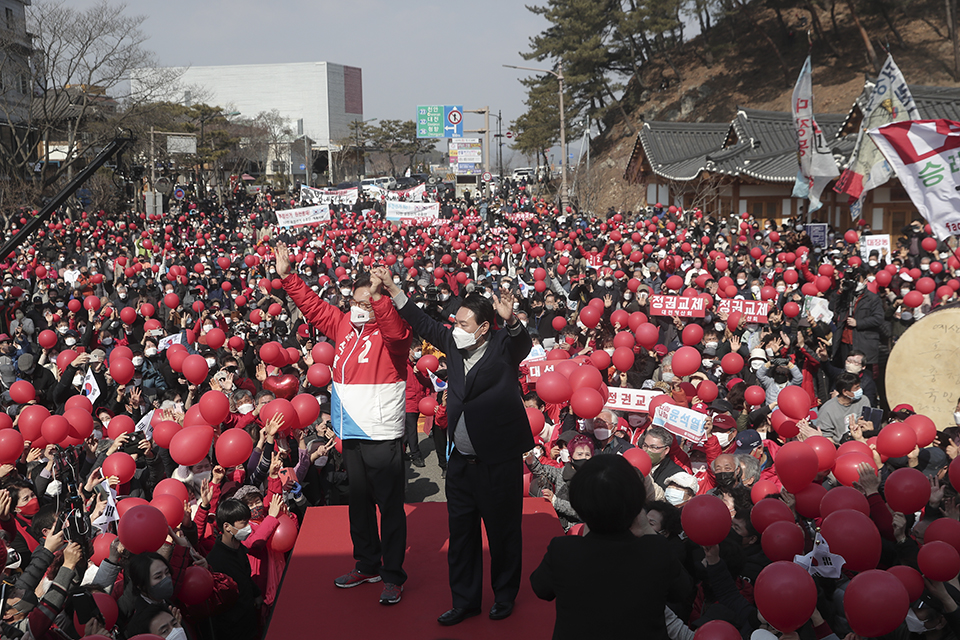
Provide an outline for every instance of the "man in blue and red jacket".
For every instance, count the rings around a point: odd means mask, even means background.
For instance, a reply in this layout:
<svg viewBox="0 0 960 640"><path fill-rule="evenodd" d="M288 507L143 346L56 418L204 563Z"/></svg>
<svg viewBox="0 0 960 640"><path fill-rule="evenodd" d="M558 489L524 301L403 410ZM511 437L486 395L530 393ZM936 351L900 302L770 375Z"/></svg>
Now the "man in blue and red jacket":
<svg viewBox="0 0 960 640"><path fill-rule="evenodd" d="M349 480L349 516L356 568L335 580L336 587L349 588L368 582L384 581L380 602L387 605L399 602L406 575L402 567L406 544L406 524L404 508L405 475L402 459L405 412L405 388L411 333L409 325L399 316L390 299L380 295L381 282L363 274L355 280L350 311L344 312L324 302L296 274L291 274L288 249L279 243L275 249L277 267L284 289L310 323L334 343L335 355L332 370L331 418L336 434L342 441L343 456ZM379 534L377 528L377 507L382 515Z"/></svg>

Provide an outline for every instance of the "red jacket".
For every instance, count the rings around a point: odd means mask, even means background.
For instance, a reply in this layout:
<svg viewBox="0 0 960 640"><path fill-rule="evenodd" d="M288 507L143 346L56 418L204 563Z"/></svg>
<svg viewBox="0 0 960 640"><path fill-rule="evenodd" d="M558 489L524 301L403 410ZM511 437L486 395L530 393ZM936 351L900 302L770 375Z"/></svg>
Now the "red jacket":
<svg viewBox="0 0 960 640"><path fill-rule="evenodd" d="M422 374L408 361L407 363L405 401L406 413L419 413L419 401L432 393L433 389L432 383Z"/></svg>

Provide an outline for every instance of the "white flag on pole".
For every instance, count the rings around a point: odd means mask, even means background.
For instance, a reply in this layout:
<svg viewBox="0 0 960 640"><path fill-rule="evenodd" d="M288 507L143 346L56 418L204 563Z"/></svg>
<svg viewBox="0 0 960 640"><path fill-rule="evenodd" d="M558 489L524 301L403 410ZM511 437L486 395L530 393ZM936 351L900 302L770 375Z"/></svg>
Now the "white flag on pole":
<svg viewBox="0 0 960 640"><path fill-rule="evenodd" d="M930 225L935 236L942 241L951 235L960 235L960 182L957 178L960 166L960 122L939 119L896 122L868 131L869 135L896 173L901 183L917 209Z"/></svg>
<svg viewBox="0 0 960 640"><path fill-rule="evenodd" d="M83 379L82 388L83 393L90 401L94 405L101 394L101 390L90 366L88 369Z"/></svg>
<svg viewBox="0 0 960 640"><path fill-rule="evenodd" d="M119 516L116 505L117 497L115 489L110 486L106 479L100 485L106 493L107 497L107 504L102 513L91 524L102 532L107 532L110 523L119 521Z"/></svg>
<svg viewBox="0 0 960 640"><path fill-rule="evenodd" d="M811 57L807 56L793 93L792 108L798 140L798 150L800 169L794 189L793 197L809 197L809 212L816 211L822 206L820 195L827 184L839 175L838 168L821 130L814 117L813 106Z"/></svg>

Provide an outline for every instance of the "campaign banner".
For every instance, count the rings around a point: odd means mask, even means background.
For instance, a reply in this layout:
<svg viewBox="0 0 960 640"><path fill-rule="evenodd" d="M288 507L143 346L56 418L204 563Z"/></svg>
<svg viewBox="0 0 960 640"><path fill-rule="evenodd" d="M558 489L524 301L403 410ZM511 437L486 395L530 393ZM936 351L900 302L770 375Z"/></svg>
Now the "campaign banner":
<svg viewBox="0 0 960 640"><path fill-rule="evenodd" d="M649 302L650 316L704 317L706 309L706 298L699 296L685 296L663 295L650 295Z"/></svg>
<svg viewBox="0 0 960 640"><path fill-rule="evenodd" d="M828 243L828 225L825 223L811 223L805 225L805 230L813 245L826 248Z"/></svg>
<svg viewBox="0 0 960 640"><path fill-rule="evenodd" d="M542 361L540 362L528 364L527 383L535 383L544 373L553 371L555 366L555 361Z"/></svg>
<svg viewBox="0 0 960 640"><path fill-rule="evenodd" d="M516 213L505 214L507 219L513 222L528 221L533 220L538 218L538 214L533 212L520 212Z"/></svg>
<svg viewBox="0 0 960 640"><path fill-rule="evenodd" d="M605 408L612 410L644 413L648 413L651 401L657 396L662 395L662 391L647 390L624 388L609 388Z"/></svg>
<svg viewBox="0 0 960 640"><path fill-rule="evenodd" d="M745 318L745 322L752 323L767 323L768 319L769 305L767 301L762 301L738 299L718 298L716 305L716 311L729 314L735 312L740 312Z"/></svg>
<svg viewBox="0 0 960 640"><path fill-rule="evenodd" d="M330 221L330 209L328 204L322 204L317 206L276 211L276 214L279 226L284 227L295 227L304 226L317 223Z"/></svg>
<svg viewBox="0 0 960 640"><path fill-rule="evenodd" d="M889 261L891 257L891 240L889 234L875 234L871 235L860 236L860 244L861 258L865 261L867 261L872 251L878 251L879 259Z"/></svg>
<svg viewBox="0 0 960 640"><path fill-rule="evenodd" d="M399 221L403 218L438 218L440 210L440 203L427 203L403 202L388 200L386 203L386 220Z"/></svg>
<svg viewBox="0 0 960 640"><path fill-rule="evenodd" d="M811 56L808 55L802 68L793 92L792 109L798 141L798 153L800 169L793 192L794 197L809 198L808 212L812 212L821 208L822 204L820 197L825 186L840 174L830 148L814 116L813 109L812 74Z"/></svg>
<svg viewBox="0 0 960 640"><path fill-rule="evenodd" d="M653 425L662 427L677 436L688 440L694 443L701 443L705 438L705 424L707 415L694 410L671 404L663 403L655 411L653 417Z"/></svg>
<svg viewBox="0 0 960 640"><path fill-rule="evenodd" d="M439 226L448 221L440 218L426 217L402 217L397 221L404 225L417 226Z"/></svg>
<svg viewBox="0 0 960 640"><path fill-rule="evenodd" d="M301 199L310 201L319 204L335 204L352 205L356 203L359 197L359 188L353 188L337 190L312 188L305 185L301 185Z"/></svg>
<svg viewBox="0 0 960 640"><path fill-rule="evenodd" d="M401 200L415 202L421 202L426 194L426 184L421 184L407 189L386 192L386 196L388 200Z"/></svg>

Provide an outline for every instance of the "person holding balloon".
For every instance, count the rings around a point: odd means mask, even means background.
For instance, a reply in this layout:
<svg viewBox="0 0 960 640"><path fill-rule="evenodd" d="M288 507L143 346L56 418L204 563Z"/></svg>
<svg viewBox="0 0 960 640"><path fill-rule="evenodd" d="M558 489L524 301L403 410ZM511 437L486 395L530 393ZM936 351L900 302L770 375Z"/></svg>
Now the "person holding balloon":
<svg viewBox="0 0 960 640"><path fill-rule="evenodd" d="M355 281L349 312L344 312L323 301L295 274L291 274L289 251L285 245L278 243L275 247L277 273L286 292L311 324L334 342L337 354L333 366L332 418L335 431L343 443L343 454L350 482L350 521L356 567L334 581L339 588L351 588L366 583L384 581L380 604L391 605L399 602L407 575L402 568L406 545L406 518L403 505L405 481L402 458L405 417L405 390L411 335L410 326L401 319L390 300L381 294L381 287L394 282L385 267ZM377 528L377 507L381 515L379 535Z"/></svg>

